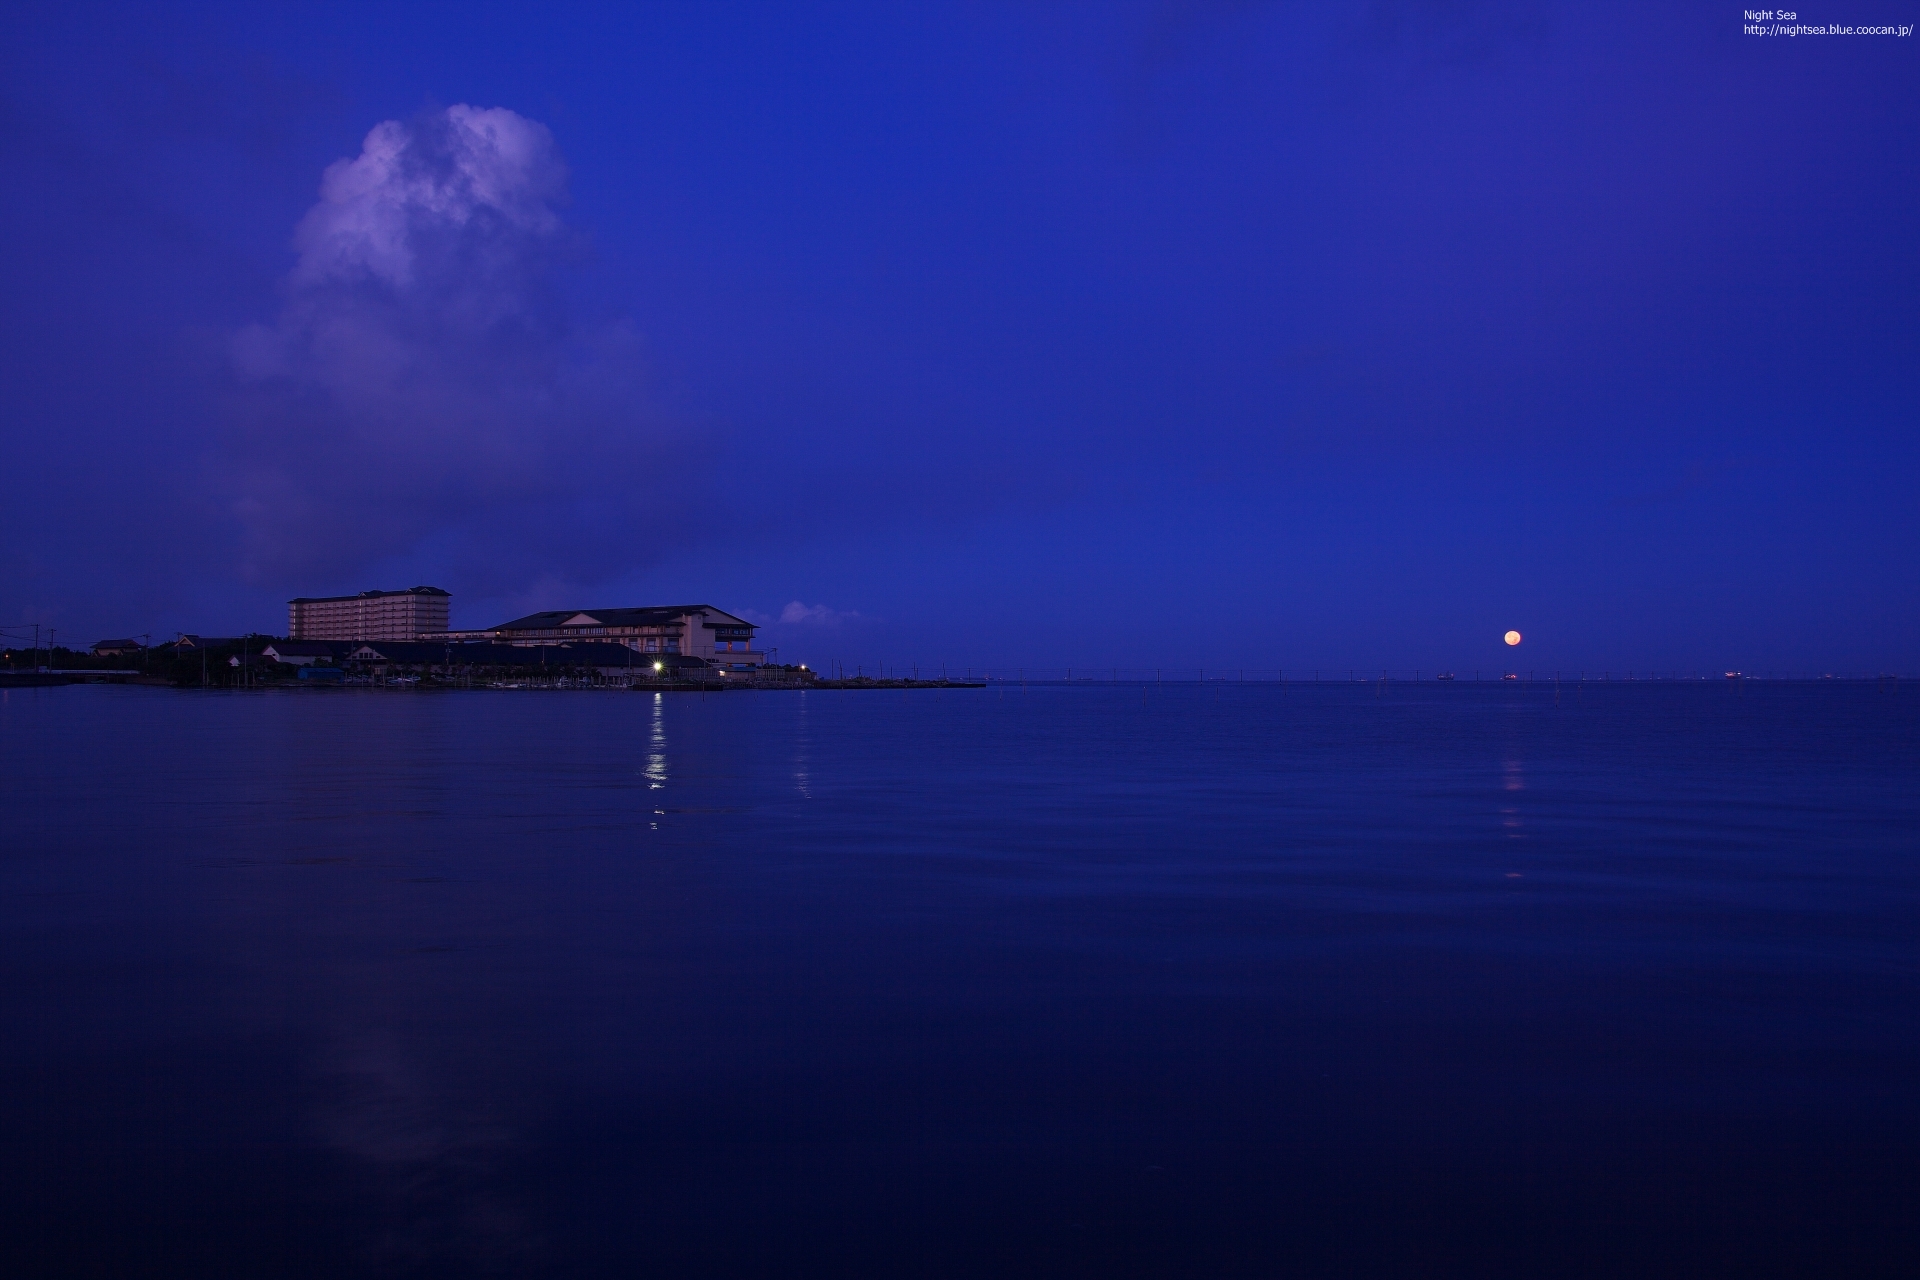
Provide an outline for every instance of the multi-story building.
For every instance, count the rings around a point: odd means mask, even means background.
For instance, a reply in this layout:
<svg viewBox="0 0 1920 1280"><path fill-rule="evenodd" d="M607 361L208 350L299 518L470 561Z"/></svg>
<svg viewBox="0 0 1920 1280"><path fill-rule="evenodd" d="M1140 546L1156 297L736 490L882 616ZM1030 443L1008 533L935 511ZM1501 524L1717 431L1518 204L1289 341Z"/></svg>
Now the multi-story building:
<svg viewBox="0 0 1920 1280"><path fill-rule="evenodd" d="M445 634L449 624L449 592L436 587L418 586L406 590L361 592L356 595L319 598L299 598L289 601L289 639L297 640L380 641L411 641L430 634Z"/></svg>
<svg viewBox="0 0 1920 1280"><path fill-rule="evenodd" d="M642 653L675 654L699 658L721 667L748 668L764 664L765 654L755 649L753 624L709 605L544 611L485 629L444 633L447 640L483 640L522 646L553 645L571 642L613 642Z"/></svg>

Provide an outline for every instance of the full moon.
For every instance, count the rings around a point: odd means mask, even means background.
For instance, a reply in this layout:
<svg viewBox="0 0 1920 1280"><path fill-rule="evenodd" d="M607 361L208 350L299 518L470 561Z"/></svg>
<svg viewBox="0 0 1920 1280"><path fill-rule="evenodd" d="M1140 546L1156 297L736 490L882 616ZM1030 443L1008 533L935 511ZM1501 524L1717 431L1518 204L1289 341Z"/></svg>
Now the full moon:
<svg viewBox="0 0 1920 1280"><path fill-rule="evenodd" d="M1509 646L1516 646L1521 643L1522 638L1521 634L1516 630L1510 630L1505 633L1504 638L1505 643Z"/></svg>

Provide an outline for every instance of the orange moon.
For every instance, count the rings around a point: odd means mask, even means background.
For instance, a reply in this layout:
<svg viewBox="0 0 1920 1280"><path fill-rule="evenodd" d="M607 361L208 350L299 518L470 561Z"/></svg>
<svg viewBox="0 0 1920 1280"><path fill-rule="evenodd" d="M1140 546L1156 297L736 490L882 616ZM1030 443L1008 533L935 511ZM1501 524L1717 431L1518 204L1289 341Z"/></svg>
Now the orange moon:
<svg viewBox="0 0 1920 1280"><path fill-rule="evenodd" d="M1521 634L1516 630L1510 630L1505 633L1504 638L1505 643L1509 646L1516 646L1521 643L1522 638Z"/></svg>

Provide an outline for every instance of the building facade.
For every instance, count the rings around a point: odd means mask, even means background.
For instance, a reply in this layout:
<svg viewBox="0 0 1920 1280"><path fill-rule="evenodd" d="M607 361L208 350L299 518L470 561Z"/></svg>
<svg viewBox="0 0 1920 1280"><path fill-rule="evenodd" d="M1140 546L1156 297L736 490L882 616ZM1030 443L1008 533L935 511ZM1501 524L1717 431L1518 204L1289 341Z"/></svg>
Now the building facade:
<svg viewBox="0 0 1920 1280"><path fill-rule="evenodd" d="M721 668L750 669L765 662L765 654L754 647L755 627L747 621L709 605L544 611L480 630L445 633L443 638L460 641L486 641L523 646L552 645L573 642L619 643L641 654L678 655L700 659Z"/></svg>
<svg viewBox="0 0 1920 1280"><path fill-rule="evenodd" d="M361 592L356 595L319 598L299 598L289 601L289 638L293 640L334 641L412 641L426 635L445 634L449 625L449 593L437 587L417 586L406 590Z"/></svg>

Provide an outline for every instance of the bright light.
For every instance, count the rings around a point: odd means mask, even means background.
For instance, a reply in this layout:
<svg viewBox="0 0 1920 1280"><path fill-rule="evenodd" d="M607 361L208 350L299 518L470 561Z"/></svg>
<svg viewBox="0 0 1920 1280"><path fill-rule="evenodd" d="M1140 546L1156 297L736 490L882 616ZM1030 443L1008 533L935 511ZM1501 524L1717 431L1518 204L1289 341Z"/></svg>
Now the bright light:
<svg viewBox="0 0 1920 1280"><path fill-rule="evenodd" d="M1516 630L1508 630L1504 636L1504 642L1509 646L1516 646L1520 644L1523 636Z"/></svg>
<svg viewBox="0 0 1920 1280"><path fill-rule="evenodd" d="M657 661L654 665L654 670L657 672L663 670L664 663Z"/></svg>

